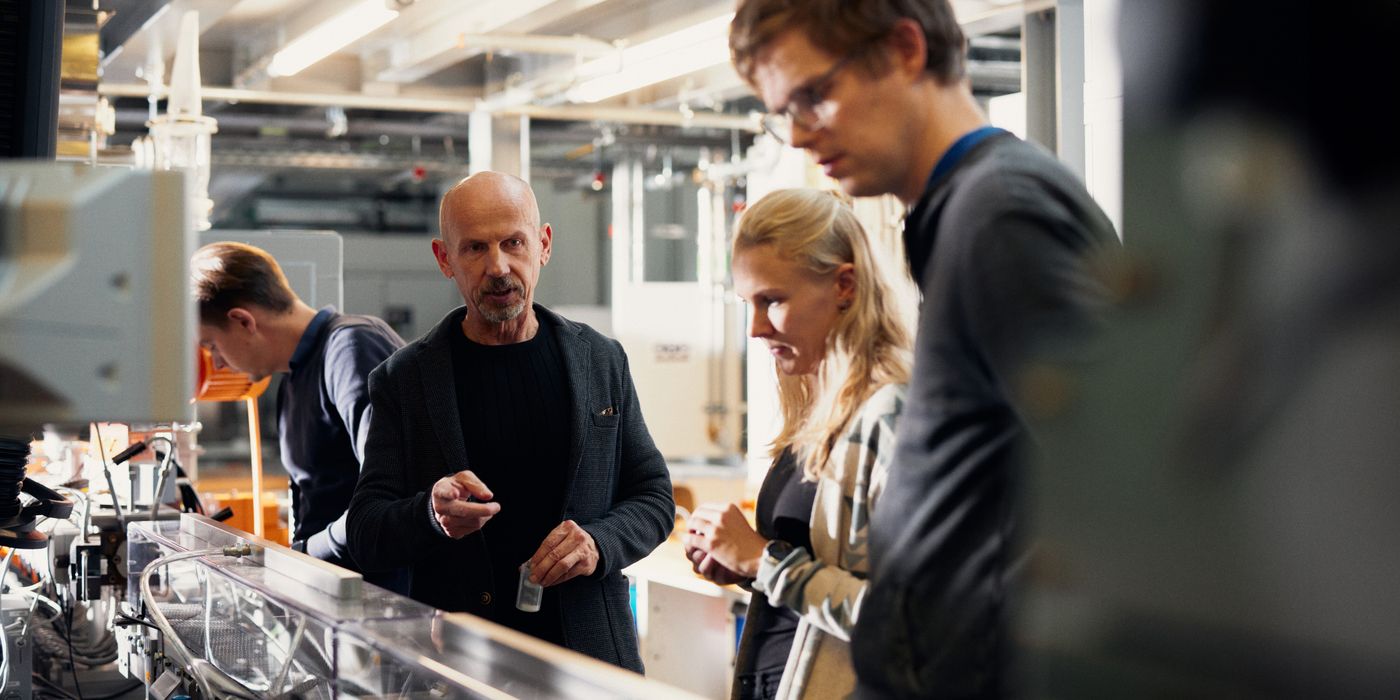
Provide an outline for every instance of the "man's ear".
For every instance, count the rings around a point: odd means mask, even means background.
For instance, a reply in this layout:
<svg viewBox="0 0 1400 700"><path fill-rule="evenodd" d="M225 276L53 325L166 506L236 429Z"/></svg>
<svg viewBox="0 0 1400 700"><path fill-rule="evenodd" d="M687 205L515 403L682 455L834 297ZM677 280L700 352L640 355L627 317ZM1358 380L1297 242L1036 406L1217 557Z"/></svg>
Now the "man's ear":
<svg viewBox="0 0 1400 700"><path fill-rule="evenodd" d="M448 262L448 252L446 242L442 239L432 239L431 246L435 257L441 271L447 279L452 279L454 275Z"/></svg>
<svg viewBox="0 0 1400 700"><path fill-rule="evenodd" d="M258 331L258 321L255 315L246 309L242 308L233 308L228 311L229 329L241 329L246 333L255 335Z"/></svg>
<svg viewBox="0 0 1400 700"><path fill-rule="evenodd" d="M904 18L897 21L892 28L886 45L890 48L895 67L906 75L916 78L921 77L927 67L928 59L926 38L921 27L912 19Z"/></svg>
<svg viewBox="0 0 1400 700"><path fill-rule="evenodd" d="M545 265L548 263L552 249L552 229L550 225L546 223L540 228L540 238L542 247L541 260L541 265Z"/></svg>

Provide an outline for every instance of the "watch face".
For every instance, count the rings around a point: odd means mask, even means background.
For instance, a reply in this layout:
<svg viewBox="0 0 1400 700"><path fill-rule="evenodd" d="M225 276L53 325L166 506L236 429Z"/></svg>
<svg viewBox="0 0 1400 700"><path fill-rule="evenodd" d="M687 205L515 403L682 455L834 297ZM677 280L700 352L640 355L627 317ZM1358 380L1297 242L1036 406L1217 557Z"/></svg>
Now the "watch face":
<svg viewBox="0 0 1400 700"><path fill-rule="evenodd" d="M769 542L765 549L765 553L774 563L778 563L782 561L794 550L790 543L779 540L774 540Z"/></svg>

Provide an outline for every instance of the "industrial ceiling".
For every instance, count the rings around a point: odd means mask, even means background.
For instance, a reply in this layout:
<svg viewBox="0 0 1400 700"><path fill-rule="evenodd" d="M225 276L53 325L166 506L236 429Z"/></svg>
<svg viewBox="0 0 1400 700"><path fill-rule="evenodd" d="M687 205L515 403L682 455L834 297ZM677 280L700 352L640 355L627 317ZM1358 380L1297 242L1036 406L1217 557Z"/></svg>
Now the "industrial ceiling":
<svg viewBox="0 0 1400 700"><path fill-rule="evenodd" d="M728 64L727 27L736 3L729 0L68 0L68 16L97 27L98 90L115 108L115 133L107 143L117 149L143 133L153 108L148 94L164 94L183 16L198 11L205 113L220 121L213 143L214 178L210 185L217 215L254 192L277 194L322 183L338 197L353 192L431 200L465 169L469 112L485 110L499 116L528 115L533 177L584 183L620 150L661 147L681 163L699 160L703 149L724 155L751 142L761 104ZM971 40L970 71L974 92L983 97L1021 90L1020 28L1028 3L1005 0L952 0Z"/></svg>

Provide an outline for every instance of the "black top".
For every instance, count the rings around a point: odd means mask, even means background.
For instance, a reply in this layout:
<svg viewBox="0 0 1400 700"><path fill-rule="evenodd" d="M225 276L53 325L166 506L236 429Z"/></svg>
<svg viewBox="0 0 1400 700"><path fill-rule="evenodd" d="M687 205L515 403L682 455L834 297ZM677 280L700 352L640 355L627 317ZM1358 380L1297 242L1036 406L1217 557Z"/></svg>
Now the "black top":
<svg viewBox="0 0 1400 700"><path fill-rule="evenodd" d="M782 540L805 549L814 556L811 545L810 530L811 514L816 493L816 483L803 481L803 474L790 447L775 462L766 476L755 504L757 532L768 540ZM750 648L751 657L746 667L758 671L784 667L801 617L798 613L786 607L773 607L770 613L753 622L758 626L754 631Z"/></svg>
<svg viewBox="0 0 1400 700"><path fill-rule="evenodd" d="M346 544L345 515L358 480L371 413L368 385L369 373L405 343L385 322L373 317L337 313L329 305L317 313L304 332L289 363L291 370L278 387L277 419L282 463L289 475L296 523L292 539L306 541L308 554L354 569Z"/></svg>
<svg viewBox="0 0 1400 700"><path fill-rule="evenodd" d="M1091 257L1118 244L1111 224L1077 178L1044 150L1003 132L972 146L955 166L933 178L907 217L904 236L910 267L923 293L908 400L899 425L895 458L871 525L871 584L853 636L852 651L863 697L1005 697L1010 647L1006 620L1013 607L1019 519L1017 502L1023 458L1029 442L1018 390L1031 362L1062 366L1082 363L1101 324L1107 295L1088 268Z"/></svg>
<svg viewBox="0 0 1400 700"><path fill-rule="evenodd" d="M561 612L555 587L545 588L541 609L531 614L515 608L520 565L530 559L550 532L562 521L570 432L569 419L571 404L567 379L554 331L542 321L535 336L525 342L496 346L480 345L466 338L460 330L452 336L452 356L457 402L469 469L492 490L493 498L502 508L482 529L495 589L483 617L556 644L563 644Z"/></svg>

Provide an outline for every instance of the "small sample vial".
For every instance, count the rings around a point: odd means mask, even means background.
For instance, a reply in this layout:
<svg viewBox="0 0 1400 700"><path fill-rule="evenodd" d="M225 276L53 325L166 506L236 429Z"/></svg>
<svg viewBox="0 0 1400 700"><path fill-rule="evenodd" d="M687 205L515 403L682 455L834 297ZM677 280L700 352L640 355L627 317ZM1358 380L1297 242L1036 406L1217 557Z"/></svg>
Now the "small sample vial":
<svg viewBox="0 0 1400 700"><path fill-rule="evenodd" d="M543 587L539 584L531 583L529 579L532 572L529 560L520 566L520 576L516 604L517 609L526 612L538 612L541 606Z"/></svg>

